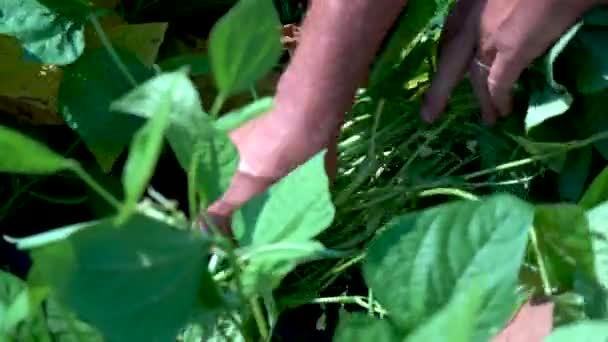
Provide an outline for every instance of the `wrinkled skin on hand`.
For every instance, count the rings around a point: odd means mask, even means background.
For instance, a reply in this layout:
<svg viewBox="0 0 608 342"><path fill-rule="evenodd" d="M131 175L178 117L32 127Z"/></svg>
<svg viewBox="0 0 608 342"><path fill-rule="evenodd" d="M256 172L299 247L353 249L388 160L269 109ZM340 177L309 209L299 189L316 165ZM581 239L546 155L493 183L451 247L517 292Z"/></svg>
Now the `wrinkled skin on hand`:
<svg viewBox="0 0 608 342"><path fill-rule="evenodd" d="M312 0L309 6L292 60L279 82L273 110L231 132L231 138L239 150L240 161L237 173L233 178L231 185L222 197L208 208L208 212L223 229L228 229L231 214L251 198L267 189L272 184L322 150L326 148L326 170L330 178L336 173L336 145L344 114L351 109L357 87L366 77L376 52L388 30L406 4L407 0Z"/></svg>
<svg viewBox="0 0 608 342"><path fill-rule="evenodd" d="M438 69L421 111L423 119L429 122L435 121L442 113L454 88L468 70L472 85L479 100L484 122L491 125L501 117L507 116L512 108L512 95L514 86L524 69L545 52L564 33L581 18L583 14L594 6L608 1L588 0L457 0L455 7L447 18L440 44L440 51Z"/></svg>

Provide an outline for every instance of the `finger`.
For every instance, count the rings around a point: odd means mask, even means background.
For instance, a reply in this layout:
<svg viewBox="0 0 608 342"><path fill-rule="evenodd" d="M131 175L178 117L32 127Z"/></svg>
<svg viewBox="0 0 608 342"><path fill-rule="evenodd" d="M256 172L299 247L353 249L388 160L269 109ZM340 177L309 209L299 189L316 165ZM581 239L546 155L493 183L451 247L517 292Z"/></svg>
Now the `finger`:
<svg viewBox="0 0 608 342"><path fill-rule="evenodd" d="M439 58L437 71L433 78L431 86L427 92L425 98L421 111L421 115L424 120L428 122L433 122L439 117L446 107L449 97L453 90L463 77L473 57L477 38L477 21L475 20L478 16L479 6L475 6L469 14L472 15L464 23L465 26L460 33L447 42Z"/></svg>
<svg viewBox="0 0 608 342"><path fill-rule="evenodd" d="M257 195L263 193L274 181L260 177L255 177L238 171L233 178L229 187L219 200L211 204L207 210L208 213L220 227L223 231L228 231L230 223L230 219L235 211L239 209L248 201Z"/></svg>
<svg viewBox="0 0 608 342"><path fill-rule="evenodd" d="M455 37L466 25L464 25L468 16L476 2L480 0L457 0L453 7L446 18L445 21L438 44L438 53L441 54L445 45Z"/></svg>
<svg viewBox="0 0 608 342"><path fill-rule="evenodd" d="M487 66L481 64L478 60L471 61L470 70L470 81L479 101L483 121L489 125L494 125L499 115L497 110L494 105L488 89L488 77L489 71Z"/></svg>
<svg viewBox="0 0 608 342"><path fill-rule="evenodd" d="M504 117L511 112L513 104L513 91L516 80L517 81L524 70L533 60L532 58L516 51L513 53L507 53L499 51L496 56L493 63L488 76L488 89L493 103L500 115Z"/></svg>

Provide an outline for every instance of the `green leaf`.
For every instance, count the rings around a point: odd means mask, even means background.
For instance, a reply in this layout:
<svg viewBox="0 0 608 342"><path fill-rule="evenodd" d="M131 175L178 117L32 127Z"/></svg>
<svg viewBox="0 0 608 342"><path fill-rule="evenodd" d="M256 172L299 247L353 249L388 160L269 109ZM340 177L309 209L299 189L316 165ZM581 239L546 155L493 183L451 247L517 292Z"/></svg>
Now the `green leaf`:
<svg viewBox="0 0 608 342"><path fill-rule="evenodd" d="M388 43L376 61L370 75L369 80L370 85L378 83L390 74L393 68L401 62L403 52L412 42L416 37L437 15L442 13L450 6L453 1L449 0L410 0L397 22L395 30L390 36Z"/></svg>
<svg viewBox="0 0 608 342"><path fill-rule="evenodd" d="M241 126L247 122L265 113L271 109L274 103L272 97L263 97L237 110L225 114L214 123L214 125L219 131L229 132Z"/></svg>
<svg viewBox="0 0 608 342"><path fill-rule="evenodd" d="M173 71L181 68L188 65L190 75L194 76L198 76L208 74L210 69L209 65L209 61L207 55L199 54L186 54L168 58L158 63L160 68L165 71Z"/></svg>
<svg viewBox="0 0 608 342"><path fill-rule="evenodd" d="M585 26L595 26L606 27L608 22L608 6L604 4L599 4L584 14L583 19Z"/></svg>
<svg viewBox="0 0 608 342"><path fill-rule="evenodd" d="M561 199L570 202L576 202L582 194L584 190L591 166L593 149L591 145L581 148L568 151L562 171L559 175L558 188Z"/></svg>
<svg viewBox="0 0 608 342"><path fill-rule="evenodd" d="M537 233L539 246L543 253L544 261L550 275L554 277L556 282L564 288L572 288L575 271L579 270L585 273L586 277L594 278L594 258L590 231L585 211L579 205L563 204L540 205L535 208L534 225Z"/></svg>
<svg viewBox="0 0 608 342"><path fill-rule="evenodd" d="M475 285L455 295L455 298L451 299L444 309L438 312L422 325L418 327L407 337L406 341L416 342L421 341L432 341L441 342L445 341L458 342L468 342L472 340L476 325L476 320L478 312L481 308L482 302L482 298Z"/></svg>
<svg viewBox="0 0 608 342"><path fill-rule="evenodd" d="M319 234L331 224L334 216L335 210L332 204L324 164L325 151L322 151L305 163L297 168L265 192L252 199L233 215L233 230L241 246L259 246L268 245L279 242L300 242L307 241Z"/></svg>
<svg viewBox="0 0 608 342"><path fill-rule="evenodd" d="M604 202L587 211L587 217L592 239L592 246L594 255L595 277L599 283L604 289L608 288L608 202Z"/></svg>
<svg viewBox="0 0 608 342"><path fill-rule="evenodd" d="M75 63L65 68L63 77L58 96L58 108L68 126L78 133L104 170L109 171L114 161L130 142L134 134L145 122L142 118L110 112L110 104L132 88L131 84L117 67L108 53L105 49L101 48L86 53ZM118 49L117 52L129 71L136 80L142 81L152 76L154 72L141 64L137 58L130 54Z"/></svg>
<svg viewBox="0 0 608 342"><path fill-rule="evenodd" d="M4 236L6 241L16 244L18 249L23 250L31 249L43 246L54 242L58 242L66 239L71 235L76 232L91 226L97 225L100 221L93 221L89 222L84 222L71 225L56 229L50 230L34 235L21 238L15 238Z"/></svg>
<svg viewBox="0 0 608 342"><path fill-rule="evenodd" d="M197 131L193 131L189 128L181 125L175 125L170 127L167 133L169 143L183 169L189 173L194 155L196 153L197 166L196 175L197 188L201 196L201 206L206 207L218 199L228 188L238 166L239 156L238 151L226 133L215 130L212 125L208 124Z"/></svg>
<svg viewBox="0 0 608 342"><path fill-rule="evenodd" d="M416 326L440 310L457 294L472 285L482 285L477 282L479 276L486 275L484 285L479 288L483 301L478 315L474 340L486 340L505 324L516 309L517 299L515 288L528 239L528 230L532 226L534 211L530 205L509 194L498 194L486 198L482 201L457 201L396 218L388 226L385 232L372 241L363 269L366 282L373 291L377 299L388 311L393 320L407 329Z"/></svg>
<svg viewBox="0 0 608 342"><path fill-rule="evenodd" d="M275 8L272 2L267 0L239 0L214 26L210 34L209 56L214 78L220 92L220 96L224 98L247 89L256 81L270 71L277 62L282 52L282 46L280 40L280 30L281 24Z"/></svg>
<svg viewBox="0 0 608 342"><path fill-rule="evenodd" d="M586 94L582 98L583 105L582 110L584 114L583 118L586 130L592 134L604 134L608 129L608 117L605 113L605 109L608 105L608 90L594 93ZM608 160L608 139L601 139L595 141L593 144L596 149L600 152L604 159Z"/></svg>
<svg viewBox="0 0 608 342"><path fill-rule="evenodd" d="M114 219L110 218L72 234L68 239L32 250L34 266L30 274L30 282L48 284L59 301L67 305L78 317L94 326L110 341L172 340L189 319L200 296L204 294L204 301L211 307L221 305L222 300L206 269L207 244L200 232L179 230L161 221L139 214L133 216L121 227L113 226Z"/></svg>
<svg viewBox="0 0 608 342"><path fill-rule="evenodd" d="M53 337L53 341L60 342L78 342L82 341L91 342L103 342L103 338L97 330L88 324L78 320L74 313L70 311L62 305L54 298L50 296L45 304L45 311L47 318L47 322L50 333Z"/></svg>
<svg viewBox="0 0 608 342"><path fill-rule="evenodd" d="M608 30L605 28L600 29L588 27L583 27L574 40L572 48L579 61L584 61L584 63L576 63L576 70L572 72L576 79L576 85L578 90L583 94L597 92L608 88L608 62L605 57L608 55Z"/></svg>
<svg viewBox="0 0 608 342"><path fill-rule="evenodd" d="M604 341L608 339L608 321L600 320L592 320L590 321L583 321L559 327L553 331L554 332L543 341L547 342L561 342L584 341Z"/></svg>
<svg viewBox="0 0 608 342"><path fill-rule="evenodd" d="M12 335L12 340L19 341L26 340L49 341L48 331L44 325L44 317L41 308L41 304L49 292L43 288L28 288L25 282L13 275L4 271L0 271L0 338L7 338Z"/></svg>
<svg viewBox="0 0 608 342"><path fill-rule="evenodd" d="M17 131L11 129L4 126L0 126L0 151L2 151L2 158L0 158L0 172L18 173L25 174L52 174L57 172L75 167L76 163L57 154L41 143Z"/></svg>
<svg viewBox="0 0 608 342"><path fill-rule="evenodd" d="M211 118L203 112L198 92L186 74L187 68L182 68L177 71L163 74L146 83L144 93L134 92L127 102L121 101L113 102L111 109L127 112L143 117L149 118L159 105L159 94L171 93L170 123L165 135L179 163L186 172L190 172L194 154L197 153L197 186L202 198L203 206L210 204L221 196L229 186L238 165L238 152L227 133L214 128ZM258 107L252 105L251 109L247 110L245 114L249 115ZM176 86L170 88L173 78Z"/></svg>
<svg viewBox="0 0 608 342"><path fill-rule="evenodd" d="M551 87L558 91L567 91L564 86L556 82L554 75L554 71L553 67L555 62L559 56L568 46L574 37L576 36L583 24L583 23L579 21L567 30L554 45L550 48L549 52L545 56L543 62L544 63L547 80Z"/></svg>
<svg viewBox="0 0 608 342"><path fill-rule="evenodd" d="M34 57L42 63L64 65L72 63L82 55L85 46L84 35L84 20L71 18L50 9L37 0L0 0L0 11L2 19L0 23L0 34L6 34L16 37L22 44L29 55Z"/></svg>
<svg viewBox="0 0 608 342"><path fill-rule="evenodd" d="M41 3L50 9L54 11L62 14L71 18L85 20L87 15L89 15L92 11L93 7L91 2L86 0L37 0Z"/></svg>
<svg viewBox="0 0 608 342"><path fill-rule="evenodd" d="M530 96L530 102L527 114L525 120L525 127L527 132L550 118L561 115L569 109L573 101L572 96L564 86L556 82L554 75L554 64L556 60L575 36L582 25L582 21L571 27L549 50L542 61L546 82L540 89L535 89Z"/></svg>
<svg viewBox="0 0 608 342"><path fill-rule="evenodd" d="M361 313L345 313L340 319L333 340L337 342L366 342L370 341L379 342L388 342L399 341L400 334L390 322L391 321L378 319Z"/></svg>
<svg viewBox="0 0 608 342"><path fill-rule="evenodd" d="M606 167L593 181L583 195L578 204L582 207L586 209L590 209L603 202L608 200L608 167Z"/></svg>
<svg viewBox="0 0 608 342"><path fill-rule="evenodd" d="M244 292L247 294L253 294L261 290L272 290L280 284L280 281L300 263L324 256L324 246L320 243L316 241L305 241L301 242L293 242L279 243L252 248L245 249L241 258L249 261L241 274Z"/></svg>
<svg viewBox="0 0 608 342"><path fill-rule="evenodd" d="M534 91L530 96L530 100L525 119L525 128L527 132L549 119L563 114L569 109L572 103L573 99L570 93L566 92L558 92L553 88L548 86L539 91Z"/></svg>
<svg viewBox="0 0 608 342"><path fill-rule="evenodd" d="M176 72L162 74L151 79L133 90L113 103L110 108L114 110L118 109L127 112L136 113L149 110L152 112L146 112L150 117L147 122L135 135L131 144L130 152L123 171L123 183L126 195L125 203L118 218L119 222L123 222L126 217L132 213L145 190L148 183L151 178L162 149L165 137L165 132L169 126L174 105L184 98L184 94L190 95L186 100L195 103L197 98L189 93L191 89L191 84L183 69ZM179 103L178 109L183 109ZM177 113L172 116L180 115Z"/></svg>

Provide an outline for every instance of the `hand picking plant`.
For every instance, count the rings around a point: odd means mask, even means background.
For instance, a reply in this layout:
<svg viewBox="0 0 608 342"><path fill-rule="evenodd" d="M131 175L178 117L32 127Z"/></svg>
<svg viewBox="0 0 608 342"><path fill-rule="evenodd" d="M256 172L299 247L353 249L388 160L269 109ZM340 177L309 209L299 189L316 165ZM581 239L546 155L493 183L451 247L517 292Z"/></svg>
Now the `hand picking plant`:
<svg viewBox="0 0 608 342"><path fill-rule="evenodd" d="M269 341L282 310L273 293L287 274L299 264L317 259L344 257L359 251L328 249L317 237L333 223L335 213L321 152L233 214L234 240L223 234L206 215L206 208L226 190L240 158L227 133L271 108L272 98L260 98L244 107L220 116L222 105L230 96L247 90L276 64L281 52L278 15L270 0L241 0L212 28L209 56L219 94L209 112L203 106L186 65L170 70L151 70L126 51L115 49L98 26L97 9L86 1L0 0L0 11L7 20L0 23L0 31L18 39L31 58L65 66L66 74L61 86L59 106L66 121L101 158L122 150L124 141L129 143L127 160L122 172L122 199L105 189L76 160L65 158L22 133L0 125L0 172L31 174L74 173L113 207L112 215L23 238L3 237L32 255L33 265L26 283L7 273L0 273L0 340L5 341ZM575 308L587 320L557 328L548 340L556 342L573 339L607 338L605 246L608 233L608 168L597 177L577 204L532 204L509 194L495 194L481 199L473 196L393 218L366 247L362 270L369 290L366 313L343 313L333 339L337 341L487 341L505 326L520 305L535 293L537 283L522 281L525 265L534 267L545 295L554 296L554 276L574 298L583 298L584 308ZM148 187L166 140L188 178L188 213L181 212L173 202ZM83 34L84 22L94 25L105 47L85 52ZM439 2L411 1L413 8L424 13L428 23L441 8ZM99 134L91 126L122 127L119 132ZM421 24L411 30L420 31L426 26ZM200 230L201 220L210 231ZM390 53L382 59L390 64Z"/></svg>

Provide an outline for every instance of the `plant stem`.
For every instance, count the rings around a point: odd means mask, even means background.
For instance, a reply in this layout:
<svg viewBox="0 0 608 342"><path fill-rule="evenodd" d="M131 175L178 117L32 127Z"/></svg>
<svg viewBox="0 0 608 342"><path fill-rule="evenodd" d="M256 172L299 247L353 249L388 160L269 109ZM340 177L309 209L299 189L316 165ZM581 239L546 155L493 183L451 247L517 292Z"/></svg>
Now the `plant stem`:
<svg viewBox="0 0 608 342"><path fill-rule="evenodd" d="M437 195L451 195L463 199L475 201L479 201L479 198L473 194L466 191L454 188L433 188L435 189L430 189L422 191L417 195L420 197L425 197Z"/></svg>
<svg viewBox="0 0 608 342"><path fill-rule="evenodd" d="M98 183L83 169L78 165L74 165L71 169L74 173L78 175L80 179L84 181L88 186L96 192L107 202L115 208L118 209L121 207L121 202L117 199L110 193L107 191Z"/></svg>
<svg viewBox="0 0 608 342"><path fill-rule="evenodd" d="M531 227L530 232L530 238L533 250L538 263L539 271L541 279L543 286L543 291L546 296L550 296L552 293L552 289L547 271L538 243L536 232L534 227Z"/></svg>
<svg viewBox="0 0 608 342"><path fill-rule="evenodd" d="M198 168L198 164L200 156L200 153L196 152L192 154L191 163L188 174L188 196L189 208L190 220L194 223L198 215L197 214L197 209L196 196L197 192L196 181Z"/></svg>
<svg viewBox="0 0 608 342"><path fill-rule="evenodd" d="M256 90L254 85L253 84L250 88L250 92L252 96L252 97L254 100L258 100L258 98L259 98Z"/></svg>
<svg viewBox="0 0 608 342"><path fill-rule="evenodd" d="M468 180L496 172L521 166L551 158L575 149L584 147L598 141L603 140L608 138L608 132L603 132L592 135L588 138L580 140L576 140L564 143L562 148L559 150L537 155L503 164L468 174L464 176L464 180Z"/></svg>
<svg viewBox="0 0 608 342"><path fill-rule="evenodd" d="M260 304L256 297L249 300L255 321L261 336L264 341L270 341L270 333Z"/></svg>
<svg viewBox="0 0 608 342"><path fill-rule="evenodd" d="M226 99L225 95L224 94L220 92L215 98L211 109L211 116L215 118L217 118L222 107Z"/></svg>
<svg viewBox="0 0 608 342"><path fill-rule="evenodd" d="M111 43L100 24L95 14L90 14L89 18L101 42L120 71L133 87L137 87L137 82L133 76L132 76L127 67L123 62L113 47Z"/></svg>

